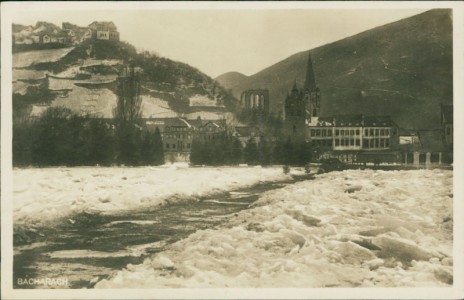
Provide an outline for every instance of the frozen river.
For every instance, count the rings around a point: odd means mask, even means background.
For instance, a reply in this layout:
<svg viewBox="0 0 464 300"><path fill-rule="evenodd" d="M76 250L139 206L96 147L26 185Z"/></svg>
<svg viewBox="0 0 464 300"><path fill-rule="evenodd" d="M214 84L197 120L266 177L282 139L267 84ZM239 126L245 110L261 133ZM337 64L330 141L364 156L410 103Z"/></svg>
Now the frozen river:
<svg viewBox="0 0 464 300"><path fill-rule="evenodd" d="M18 280L30 278L66 278L69 288L106 288L293 287L417 287L448 286L453 285L453 171L440 169L420 170L348 170L315 175L313 180L304 180L304 171L291 170L293 177L282 173L282 168L236 167L204 168L172 167L152 168L63 168L14 170L14 276L16 288L57 287L43 284L21 285Z"/></svg>
<svg viewBox="0 0 464 300"><path fill-rule="evenodd" d="M153 209L128 211L124 214L80 213L72 216L65 222L53 227L34 228L34 232L18 230L15 235L14 278L15 288L47 288L47 286L33 285L19 285L18 280L26 278L68 278L68 288L90 288L99 280L107 278L116 270L122 269L129 264L140 264L148 256L161 251L167 246L188 236L195 231L214 228L244 209L257 200L262 192L279 188L295 181L289 180L275 183L264 183L215 196L201 198L196 202L186 201L166 205Z"/></svg>

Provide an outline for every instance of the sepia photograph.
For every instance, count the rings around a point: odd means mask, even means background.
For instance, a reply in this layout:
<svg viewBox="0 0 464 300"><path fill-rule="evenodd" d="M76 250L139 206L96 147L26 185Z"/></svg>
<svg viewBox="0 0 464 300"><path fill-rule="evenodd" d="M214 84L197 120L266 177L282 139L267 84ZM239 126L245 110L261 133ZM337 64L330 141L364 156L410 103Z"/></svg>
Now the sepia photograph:
<svg viewBox="0 0 464 300"><path fill-rule="evenodd" d="M463 2L382 2L183 2L100 2L2 3L1 191L2 299L239 298L458 298L464 295L462 225L462 141L457 135L462 120L453 120L454 112L462 113L463 49Z"/></svg>

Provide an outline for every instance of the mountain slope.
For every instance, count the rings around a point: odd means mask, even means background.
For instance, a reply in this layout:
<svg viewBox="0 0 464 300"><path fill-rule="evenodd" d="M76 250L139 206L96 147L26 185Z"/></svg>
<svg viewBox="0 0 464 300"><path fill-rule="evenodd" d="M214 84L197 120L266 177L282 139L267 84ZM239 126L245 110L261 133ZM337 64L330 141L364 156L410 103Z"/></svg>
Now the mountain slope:
<svg viewBox="0 0 464 300"><path fill-rule="evenodd" d="M14 106L23 108L28 104L49 103L52 97L52 106L64 103L71 105L70 108L78 112L87 111L83 107L92 107L91 102L103 100L98 95L103 94L108 96L103 105L93 105L100 110L91 113L105 112L104 117L111 117L112 108L115 104L115 84L110 84L98 87L96 83L113 81L122 68L132 63L141 74L142 87L141 91L145 100L143 115L147 116L162 117L166 116L165 112L170 110L180 114L196 113L204 111L222 113L233 110L236 102L232 95L215 81L200 71L184 63L174 61L146 52L138 53L133 46L125 42L96 40L87 40L56 59L43 58L37 59L31 59L19 69L13 69L13 73L17 75L17 83L25 84L30 83L36 84L34 89L20 87L22 92L14 97ZM56 78L48 79L48 90L53 94L54 90L50 88L50 82L59 85L66 85L70 91L55 97L49 93L43 93L48 97L39 97L38 88L46 86L45 72L52 73ZM44 54L40 51L33 51L14 54L14 61L16 56L23 55L34 58L36 53ZM31 76L38 72L42 72L40 76L31 83ZM74 77L77 75L84 76L91 76L84 80ZM161 103L162 108L158 114L155 108ZM59 50L46 50L54 53ZM68 98L74 99L72 104ZM88 93L88 97L83 96Z"/></svg>
<svg viewBox="0 0 464 300"><path fill-rule="evenodd" d="M390 114L399 126L407 128L438 128L440 123L439 103L451 104L453 99L452 86L452 33L451 10L431 10L431 11L366 31L351 37L313 49L311 53L317 84L321 90L321 115L360 113L382 115ZM304 82L308 51L298 53L231 86L234 96L239 97L242 91L256 87L268 88L270 92L271 110L275 112L281 110L282 104L295 79L300 88Z"/></svg>
<svg viewBox="0 0 464 300"><path fill-rule="evenodd" d="M240 82L240 81L244 80L248 77L247 76L241 73L237 72L228 72L223 74L216 77L215 80L216 81L222 86L227 89L229 89Z"/></svg>

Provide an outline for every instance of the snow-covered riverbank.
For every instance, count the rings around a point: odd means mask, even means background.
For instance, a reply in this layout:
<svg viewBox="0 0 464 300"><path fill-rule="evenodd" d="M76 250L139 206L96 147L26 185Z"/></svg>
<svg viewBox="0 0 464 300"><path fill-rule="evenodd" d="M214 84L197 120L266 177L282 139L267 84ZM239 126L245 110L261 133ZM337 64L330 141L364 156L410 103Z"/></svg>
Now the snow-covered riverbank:
<svg viewBox="0 0 464 300"><path fill-rule="evenodd" d="M241 212L227 224L218 229L199 231L174 244L167 250L155 255L140 265L130 265L110 278L99 282L96 288L221 287L331 287L380 286L384 287L403 286L447 286L453 282L453 267L452 240L453 216L452 171L435 170L393 171L352 170L319 175L315 180L302 182L263 194L253 208Z"/></svg>
<svg viewBox="0 0 464 300"><path fill-rule="evenodd" d="M200 168L190 168L186 165L166 165L159 167L122 168L117 167L107 168L92 167L74 168L15 169L13 173L14 183L14 224L36 224L52 221L78 213L83 212L113 213L118 211L135 210L154 207L168 201L195 201L196 198L227 191L241 187L251 186L260 182L290 179L290 175L284 175L281 168L239 167L214 168L210 167Z"/></svg>

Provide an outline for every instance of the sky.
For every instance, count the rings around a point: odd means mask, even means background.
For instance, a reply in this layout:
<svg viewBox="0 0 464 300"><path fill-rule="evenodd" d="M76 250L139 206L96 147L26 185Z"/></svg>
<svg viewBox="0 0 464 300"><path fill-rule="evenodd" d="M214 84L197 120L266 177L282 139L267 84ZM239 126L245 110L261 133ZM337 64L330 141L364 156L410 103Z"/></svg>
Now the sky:
<svg viewBox="0 0 464 300"><path fill-rule="evenodd" d="M214 78L226 72L236 71L249 76L298 52L311 49L361 32L366 30L424 12L424 9L381 9L373 10L346 9L342 10L328 9L300 9L206 10L143 10L93 10L41 11L36 13L18 14L13 15L13 22L25 25L32 25L39 21L46 21L61 26L61 22L68 22L85 27L94 21L113 21L118 28L121 40L129 42L139 49L152 51L162 56L187 63Z"/></svg>

